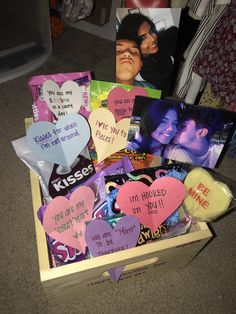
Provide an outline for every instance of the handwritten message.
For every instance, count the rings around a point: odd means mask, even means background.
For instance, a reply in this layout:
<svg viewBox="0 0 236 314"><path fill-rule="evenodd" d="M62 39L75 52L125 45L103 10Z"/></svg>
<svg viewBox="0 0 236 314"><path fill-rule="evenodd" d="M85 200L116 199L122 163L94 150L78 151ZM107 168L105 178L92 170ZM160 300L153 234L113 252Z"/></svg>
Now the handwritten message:
<svg viewBox="0 0 236 314"><path fill-rule="evenodd" d="M166 197L167 191L164 189L158 189L156 190L144 191L140 193L140 195L137 193L133 195L132 194L129 198L130 203L134 203L136 204L140 202L144 202L148 214L158 214L158 209L162 209L164 208L164 204L163 199L165 195ZM141 208L139 206L137 207L133 207L133 213L135 214L141 212Z"/></svg>
<svg viewBox="0 0 236 314"><path fill-rule="evenodd" d="M43 158L41 159L44 160L55 163L65 166L70 166L78 155L84 148L87 144L90 138L90 129L89 125L87 121L82 115L76 114L69 114L59 120L56 125L50 122L44 121L36 122L31 125L28 129L26 135L28 144L33 153L39 158Z"/></svg>
<svg viewBox="0 0 236 314"><path fill-rule="evenodd" d="M103 108L99 108L91 112L89 118L89 122L92 132L92 137L95 145L98 158L98 162L100 162L112 154L124 148L125 148L127 139L128 131L130 123L130 119L127 118L123 119L116 123L113 114L107 109Z"/></svg>
<svg viewBox="0 0 236 314"><path fill-rule="evenodd" d="M121 136L119 137L127 139L127 134L126 130L112 126L104 122L97 120L96 121L95 125L97 129L94 137L102 141L113 144L116 136Z"/></svg>
<svg viewBox="0 0 236 314"><path fill-rule="evenodd" d="M52 80L46 80L42 87L43 96L49 108L55 115L58 118L70 113L78 113L80 109L82 102L82 92L80 86L76 82L68 80L60 87Z"/></svg>
<svg viewBox="0 0 236 314"><path fill-rule="evenodd" d="M43 222L43 226L47 234L51 237L67 245L85 252L86 245L85 238L85 222L91 220L93 207L95 198L92 189L85 186L83 186L76 189L72 194L69 201L66 197L61 196L55 197L52 201L47 207L44 217Z"/></svg>
<svg viewBox="0 0 236 314"><path fill-rule="evenodd" d="M109 110L113 113L116 121L118 121L124 118L130 118L132 115L134 103L134 100L137 95L142 96L148 96L147 92L144 88L140 87L134 87L131 91L127 91L120 87L117 87L112 89L109 93L108 98L108 106Z"/></svg>
<svg viewBox="0 0 236 314"><path fill-rule="evenodd" d="M170 177L163 177L155 180L149 187L141 182L128 182L123 185L119 190L117 197L117 201L118 205L124 213L131 215L135 215L139 219L141 223L149 228L154 232L161 224L164 221L180 206L185 196L185 188L182 182L174 178Z"/></svg>
<svg viewBox="0 0 236 314"><path fill-rule="evenodd" d="M136 217L127 215L119 219L114 229L105 221L100 219L95 220L89 223L86 228L85 237L87 245L89 250L93 256L99 256L116 252L131 248L136 246L140 232L140 225L139 221ZM117 281L119 278L125 266L121 266L116 268L110 269L108 271L113 280Z"/></svg>

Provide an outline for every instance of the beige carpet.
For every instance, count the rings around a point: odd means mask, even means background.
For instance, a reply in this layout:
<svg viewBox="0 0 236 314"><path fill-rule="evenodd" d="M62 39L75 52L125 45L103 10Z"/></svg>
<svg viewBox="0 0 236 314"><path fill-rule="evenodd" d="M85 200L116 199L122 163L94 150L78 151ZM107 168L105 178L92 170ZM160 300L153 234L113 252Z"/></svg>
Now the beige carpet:
<svg viewBox="0 0 236 314"><path fill-rule="evenodd" d="M65 72L90 70L95 72L97 80L113 80L113 43L68 27L62 37L53 43L53 53L49 60L40 68L29 74L0 85L1 131L0 169L1 179L0 239L1 254L0 259L0 314L54 313L58 314L87 313L207 313L222 314L235 313L236 301L235 297L236 285L236 234L235 230L236 222L236 211L232 212L211 225L216 236L195 259L189 266L182 270L165 273L157 273L150 279L120 287L117 283L117 288L81 297L79 290L77 298L73 302L56 306L49 305L40 284L34 224L33 219L29 174L27 167L16 157L10 142L24 135L24 117L31 117L31 108L32 98L26 82L32 75ZM221 173L236 179L235 159L224 159L219 169Z"/></svg>

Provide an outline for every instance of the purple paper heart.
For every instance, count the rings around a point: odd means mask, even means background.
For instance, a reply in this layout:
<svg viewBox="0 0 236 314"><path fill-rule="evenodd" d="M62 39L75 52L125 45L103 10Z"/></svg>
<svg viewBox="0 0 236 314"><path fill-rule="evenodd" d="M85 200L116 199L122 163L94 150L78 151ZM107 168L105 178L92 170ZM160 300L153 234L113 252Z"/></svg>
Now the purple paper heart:
<svg viewBox="0 0 236 314"><path fill-rule="evenodd" d="M111 227L105 220L99 219L94 220L89 223L86 228L85 235L85 239L90 252L95 257L131 248L136 246L140 232L140 225L139 220L134 216L128 215L119 219L114 228ZM107 270L114 281L118 281L121 274L125 266L121 266Z"/></svg>

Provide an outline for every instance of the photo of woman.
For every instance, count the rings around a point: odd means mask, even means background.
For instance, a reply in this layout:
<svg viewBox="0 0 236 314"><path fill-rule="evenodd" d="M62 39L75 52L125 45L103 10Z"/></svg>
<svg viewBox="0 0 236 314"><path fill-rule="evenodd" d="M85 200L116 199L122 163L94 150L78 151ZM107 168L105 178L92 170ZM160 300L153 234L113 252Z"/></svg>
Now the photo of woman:
<svg viewBox="0 0 236 314"><path fill-rule="evenodd" d="M155 88L162 90L162 97L170 96L172 93L171 88L172 85L171 78L174 62L176 40L177 40L178 27L176 25L175 20L179 20L180 11L177 9L148 9L149 16L146 15L140 12L141 13L133 13L125 15L127 9L118 8L117 11L117 18L120 22L117 34L118 37L129 38L133 38L139 45L142 57L142 67L139 72L141 79L155 86ZM176 17L172 19L172 12L175 12ZM164 15L159 15L161 11Z"/></svg>
<svg viewBox="0 0 236 314"><path fill-rule="evenodd" d="M166 157L168 153L167 146L171 141L177 132L178 128L178 123L180 116L180 104L170 101L165 101L156 99L149 102L151 103L146 105L140 104L143 109L140 114L139 112L140 117L134 115L131 120L131 125L133 126L129 133L129 140L126 147L129 150L134 150L141 153L146 153L151 154L162 157ZM136 101L136 109L139 107ZM142 101L143 98L137 98Z"/></svg>

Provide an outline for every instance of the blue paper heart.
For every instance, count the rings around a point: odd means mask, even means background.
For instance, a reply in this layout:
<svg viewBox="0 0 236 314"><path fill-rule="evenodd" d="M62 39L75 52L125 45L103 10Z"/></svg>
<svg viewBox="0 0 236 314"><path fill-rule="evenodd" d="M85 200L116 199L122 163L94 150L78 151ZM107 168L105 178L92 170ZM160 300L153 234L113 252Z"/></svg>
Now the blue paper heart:
<svg viewBox="0 0 236 314"><path fill-rule="evenodd" d="M43 160L58 164L63 166L70 167L75 159L79 154L83 150L87 144L90 138L90 127L86 119L82 115L73 113L74 114L68 114L57 121L57 125L46 121L35 122L28 128L26 136L28 145L29 147L35 155Z"/></svg>

